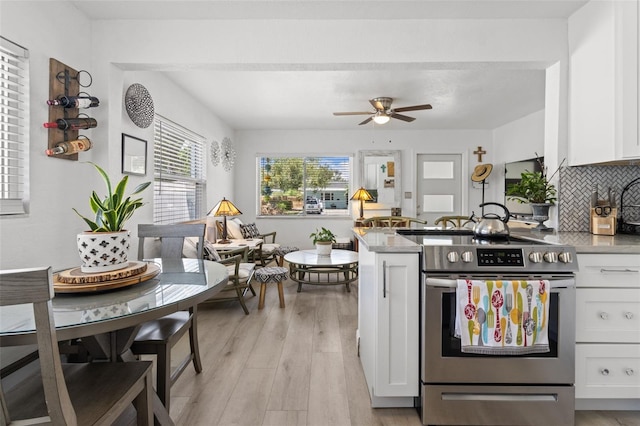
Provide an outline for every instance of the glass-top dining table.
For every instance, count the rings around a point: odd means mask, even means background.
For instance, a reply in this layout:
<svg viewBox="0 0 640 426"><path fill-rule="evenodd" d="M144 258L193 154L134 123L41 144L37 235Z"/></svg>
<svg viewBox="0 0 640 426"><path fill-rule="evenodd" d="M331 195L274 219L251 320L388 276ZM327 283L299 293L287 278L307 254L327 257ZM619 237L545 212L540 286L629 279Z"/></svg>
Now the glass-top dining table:
<svg viewBox="0 0 640 426"><path fill-rule="evenodd" d="M224 288L228 281L227 268L219 263L198 259L149 259L160 268L159 274L147 281L109 291L65 294L56 294L52 301L54 321L58 340L63 341L80 338L90 346L92 355L97 358L107 358L113 361L135 361L130 346L141 324L147 321L190 308L212 297ZM26 305L0 307L0 346L32 345L37 343L33 309ZM159 424L173 425L172 421L157 395L154 395L153 410Z"/></svg>
<svg viewBox="0 0 640 426"><path fill-rule="evenodd" d="M189 308L212 297L226 285L228 278L227 269L219 263L198 259L185 258L183 259L154 259L146 260L159 266L161 273L147 281L130 286L101 292L71 293L56 294L52 302L57 337L60 341L84 337L134 327L146 321ZM0 308L0 337L3 346L32 344L36 343L35 324L32 310L25 304Z"/></svg>

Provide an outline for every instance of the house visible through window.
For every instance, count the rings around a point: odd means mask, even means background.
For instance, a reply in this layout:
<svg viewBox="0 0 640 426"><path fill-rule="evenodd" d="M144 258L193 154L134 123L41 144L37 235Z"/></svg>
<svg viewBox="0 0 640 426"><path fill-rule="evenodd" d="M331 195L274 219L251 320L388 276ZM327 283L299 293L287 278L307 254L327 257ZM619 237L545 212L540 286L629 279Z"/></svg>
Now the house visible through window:
<svg viewBox="0 0 640 426"><path fill-rule="evenodd" d="M299 216L304 215L349 215L349 196L351 180L352 157L346 156L299 157L289 156L265 156L257 158L259 169L259 179L258 186L260 193L260 206L259 215Z"/></svg>
<svg viewBox="0 0 640 426"><path fill-rule="evenodd" d="M0 36L0 215L22 214L27 212L28 186L28 150L26 145L29 138L29 59L28 50Z"/></svg>
<svg viewBox="0 0 640 426"><path fill-rule="evenodd" d="M163 117L156 115L154 123L154 224L170 224L197 219L205 216L206 203L205 196L206 180L204 174L204 152L205 138Z"/></svg>

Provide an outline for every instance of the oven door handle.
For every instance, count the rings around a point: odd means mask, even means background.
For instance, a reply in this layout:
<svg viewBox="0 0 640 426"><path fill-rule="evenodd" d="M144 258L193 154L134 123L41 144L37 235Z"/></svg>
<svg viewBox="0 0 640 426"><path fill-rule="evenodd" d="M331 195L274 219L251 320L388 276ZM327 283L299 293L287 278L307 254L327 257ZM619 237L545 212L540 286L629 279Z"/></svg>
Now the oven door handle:
<svg viewBox="0 0 640 426"><path fill-rule="evenodd" d="M457 286L457 280L451 278L431 277L427 276L425 281L426 287L451 288L455 289ZM552 289L566 288L570 288L575 287L575 279L550 279L550 284ZM498 280L496 277L490 280ZM505 282L506 281L511 279L504 278ZM523 278L521 279L531 279L529 278ZM479 280L485 280L484 278Z"/></svg>

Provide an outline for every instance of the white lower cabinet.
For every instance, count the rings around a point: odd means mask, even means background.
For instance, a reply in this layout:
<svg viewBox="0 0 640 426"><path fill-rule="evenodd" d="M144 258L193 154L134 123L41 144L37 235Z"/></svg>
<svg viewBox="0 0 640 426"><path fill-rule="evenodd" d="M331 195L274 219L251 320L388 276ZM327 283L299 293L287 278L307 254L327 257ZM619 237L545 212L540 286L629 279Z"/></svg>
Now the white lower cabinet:
<svg viewBox="0 0 640 426"><path fill-rule="evenodd" d="M630 400L637 399L640 407L640 255L604 254L578 254L580 269L576 278L576 399L619 399Z"/></svg>
<svg viewBox="0 0 640 426"><path fill-rule="evenodd" d="M418 253L382 253L370 252L361 244L359 254L359 327L359 352L373 407L392 407L413 406L413 398L418 396L419 390L419 258Z"/></svg>

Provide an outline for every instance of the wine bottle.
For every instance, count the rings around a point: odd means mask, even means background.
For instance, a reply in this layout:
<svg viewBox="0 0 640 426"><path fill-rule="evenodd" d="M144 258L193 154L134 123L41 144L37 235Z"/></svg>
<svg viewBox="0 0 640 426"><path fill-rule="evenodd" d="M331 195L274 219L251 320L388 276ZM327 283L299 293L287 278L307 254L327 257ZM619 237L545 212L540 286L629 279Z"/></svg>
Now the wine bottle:
<svg viewBox="0 0 640 426"><path fill-rule="evenodd" d="M48 122L43 124L45 128L56 128L62 130L74 130L95 128L97 125L97 121L93 118L86 117L88 118L75 118L59 119L54 122Z"/></svg>
<svg viewBox="0 0 640 426"><path fill-rule="evenodd" d="M47 104L51 106L61 106L65 108L88 108L95 107L99 106L99 99L95 97L91 96L61 96L57 99L48 100Z"/></svg>
<svg viewBox="0 0 640 426"><path fill-rule="evenodd" d="M88 138L78 139L79 140L66 141L58 143L54 148L47 149L45 152L48 156L57 155L71 155L81 151L85 151L89 150L92 146L91 142Z"/></svg>

